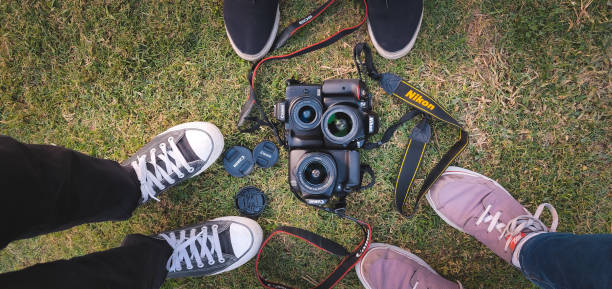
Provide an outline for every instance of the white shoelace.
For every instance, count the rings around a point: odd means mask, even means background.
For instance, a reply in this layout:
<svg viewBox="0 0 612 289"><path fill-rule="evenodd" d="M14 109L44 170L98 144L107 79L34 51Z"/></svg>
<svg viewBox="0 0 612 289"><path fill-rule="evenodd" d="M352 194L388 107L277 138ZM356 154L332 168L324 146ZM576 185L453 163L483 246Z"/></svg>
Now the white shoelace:
<svg viewBox="0 0 612 289"><path fill-rule="evenodd" d="M211 225L212 235L208 236L208 229L205 225L198 234L195 229L191 229L189 237L186 237L186 230L181 230L177 239L174 232L167 234L160 234L174 250L167 263L166 269L170 272L182 271L182 262L185 262L186 267L189 271L195 266L191 263L195 260L197 268L203 268L205 265L202 258L206 257L207 265L212 265L216 263L213 257L216 254L219 264L226 262L222 255L218 232L218 225ZM209 240L212 248L208 247L207 242ZM196 243L199 243L200 247L199 252Z"/></svg>
<svg viewBox="0 0 612 289"><path fill-rule="evenodd" d="M141 186L140 187L144 203L150 198L159 201L156 197L154 186L158 188L160 191L166 188L162 182L164 180L171 185L177 181L169 175L175 172L179 179L183 179L184 175L180 170L183 166L190 174L195 169L189 165L175 143L173 137L169 137L167 140L170 146L170 150L168 150L165 143L162 143L158 146L162 153L156 155L157 149L153 147L150 151L149 160L147 161L147 155L138 156L138 160L131 163L132 166L136 173ZM165 169L157 165L156 159L162 160L165 165ZM147 163L150 163L154 169L154 174L147 169ZM174 161L173 163L169 157L171 157Z"/></svg>
<svg viewBox="0 0 612 289"><path fill-rule="evenodd" d="M526 230L530 232L555 232L558 225L558 215L555 208L550 204L544 203L539 205L534 215L528 214L515 217L506 224L499 222L502 213L498 211L493 215L490 213L491 205L488 205L478 219L475 225L479 225L482 223L489 223L487 230L490 233L494 229L500 232L499 241L506 236L507 240L504 249L506 251L515 237ZM552 223L549 229L539 218L542 213L545 207L550 211L552 218Z"/></svg>

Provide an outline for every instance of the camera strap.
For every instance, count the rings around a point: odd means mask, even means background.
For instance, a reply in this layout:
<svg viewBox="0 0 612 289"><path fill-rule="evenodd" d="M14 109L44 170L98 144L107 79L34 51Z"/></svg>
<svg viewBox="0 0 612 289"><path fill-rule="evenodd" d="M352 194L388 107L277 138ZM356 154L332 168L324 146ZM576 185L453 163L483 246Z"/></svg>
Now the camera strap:
<svg viewBox="0 0 612 289"><path fill-rule="evenodd" d="M349 34L357 30L367 20L367 5L366 0L362 0L365 7L365 13L360 22L353 26L342 29L338 31L334 34L318 42L286 54L265 57L253 64L248 75L249 85L249 91L247 100L241 110L237 126L241 132L251 132L255 131L262 125L272 128L276 138L284 148L287 145L281 137L276 123L271 122L266 115L257 98L255 86L256 74L261 65L267 62L274 60L288 59L327 47ZM337 0L329 0L304 17L294 22L284 29L277 37L272 49L269 53L281 47L299 30L311 22L319 16ZM259 112L260 116L256 117L249 116L255 106ZM252 122L251 127L245 129L242 127L246 121Z"/></svg>
<svg viewBox="0 0 612 289"><path fill-rule="evenodd" d="M264 249L268 243L275 235L284 234L300 239L319 249L343 258L340 262L330 274L312 289L325 289L334 287L356 264L367 250L371 241L371 229L369 224L343 214L335 213L338 217L351 220L360 226L363 232L363 238L359 245L351 252L347 250L341 245L331 240L306 230L293 227L282 226L275 229L266 239L262 244L257 255L255 264L256 274L259 281L265 288L286 289L291 289L292 287L278 283L272 282L262 277L259 270L259 266L260 258ZM319 207L314 206L320 209L327 209Z"/></svg>
<svg viewBox="0 0 612 289"><path fill-rule="evenodd" d="M363 69L372 78L378 81L385 92L398 98L413 109L387 130L380 142L366 144L364 148L369 149L379 147L390 139L395 131L404 123L418 114L425 116L413 129L405 152L403 157L396 181L395 190L395 207L403 216L410 217L416 213L419 203L423 196L436 181L456 157L464 150L468 143L468 134L457 120L453 118L441 104L432 97L407 82L397 75L389 73L378 73L373 63L371 50L366 43L358 43L354 49L354 60L361 79ZM431 127L429 122L432 118L450 125L459 131L457 142L447 151L427 176L417 195L416 200L411 213L405 213L404 208L412 185L423 158L427 144L431 136Z"/></svg>

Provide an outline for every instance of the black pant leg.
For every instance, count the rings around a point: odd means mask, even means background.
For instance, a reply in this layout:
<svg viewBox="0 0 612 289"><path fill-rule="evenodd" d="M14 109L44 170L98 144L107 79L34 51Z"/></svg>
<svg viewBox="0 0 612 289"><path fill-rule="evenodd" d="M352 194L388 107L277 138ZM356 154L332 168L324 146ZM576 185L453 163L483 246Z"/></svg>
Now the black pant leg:
<svg viewBox="0 0 612 289"><path fill-rule="evenodd" d="M70 259L35 265L18 271L0 274L0 288L7 289L112 289L158 289L166 278L167 272L166 267L167 261L172 253L172 248L164 241L140 235L130 235L125 238L121 247Z"/></svg>
<svg viewBox="0 0 612 289"><path fill-rule="evenodd" d="M77 152L56 146L23 144L10 137L0 135L0 231L0 249L5 247L9 242L67 228L89 222L128 219L135 208L140 197L140 189L134 172L121 166L115 161L94 158Z"/></svg>

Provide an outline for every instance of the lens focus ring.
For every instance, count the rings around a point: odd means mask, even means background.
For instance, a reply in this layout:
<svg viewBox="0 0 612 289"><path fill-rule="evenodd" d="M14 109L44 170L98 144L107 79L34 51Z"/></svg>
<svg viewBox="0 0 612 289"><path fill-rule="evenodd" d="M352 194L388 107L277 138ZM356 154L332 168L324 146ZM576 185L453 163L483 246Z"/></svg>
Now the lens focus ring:
<svg viewBox="0 0 612 289"><path fill-rule="evenodd" d="M322 106L320 102L316 99L312 98L301 97L292 102L289 114L292 123L295 124L296 128L303 130L310 130L316 128L320 123L322 111Z"/></svg>
<svg viewBox="0 0 612 289"><path fill-rule="evenodd" d="M296 174L299 187L304 195L316 195L327 194L331 195L336 179L337 170L335 162L331 156L327 154L318 152L312 152L304 155L301 159L296 169Z"/></svg>

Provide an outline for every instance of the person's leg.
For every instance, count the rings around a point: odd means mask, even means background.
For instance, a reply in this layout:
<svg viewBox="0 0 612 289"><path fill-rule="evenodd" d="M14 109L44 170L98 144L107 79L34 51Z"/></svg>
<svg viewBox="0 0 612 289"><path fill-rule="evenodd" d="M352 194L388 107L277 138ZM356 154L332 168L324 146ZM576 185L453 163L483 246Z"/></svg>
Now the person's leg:
<svg viewBox="0 0 612 289"><path fill-rule="evenodd" d="M139 235L130 235L126 237L121 247L80 257L37 265L14 272L0 274L0 288L21 289L55 288L120 289L158 289L166 278L205 276L214 275L232 270L246 263L256 255L263 240L263 231L255 221L247 218L230 216L215 219L194 225L166 232L150 237Z"/></svg>
<svg viewBox="0 0 612 289"><path fill-rule="evenodd" d="M18 271L0 274L0 288L23 289L53 288L98 289L155 289L160 287L167 275L166 264L173 250L165 241L140 235L130 235L125 238L121 247L64 260L35 265Z"/></svg>
<svg viewBox="0 0 612 289"><path fill-rule="evenodd" d="M175 126L158 135L128 159L121 164L114 161L95 158L70 150L56 146L23 144L10 137L0 135L0 194L2 200L0 204L0 249L4 248L9 242L50 232L62 230L82 223L127 219L138 205L152 199L181 182L200 174L216 161L223 149L224 143L222 134L217 127L210 123L202 122L190 122Z"/></svg>
<svg viewBox="0 0 612 289"><path fill-rule="evenodd" d="M120 220L128 218L136 207L140 196L139 184L134 172L113 161L94 158L77 152L56 146L23 144L12 138L0 135L0 195L2 199L0 203L0 249L4 247L11 241L59 230L87 222L110 220Z"/></svg>
<svg viewBox="0 0 612 289"><path fill-rule="evenodd" d="M543 288L610 288L612 284L612 275L610 269L612 265L612 235L587 235L581 236L564 233L554 233L558 224L558 215L553 206L545 203L540 205L533 215L528 211L499 184L487 177L463 168L449 167L431 188L426 197L434 211L448 224L461 231L471 235L488 247L502 259L523 271L527 278ZM545 208L550 211L552 218L552 225L548 228L539 218Z"/></svg>
<svg viewBox="0 0 612 289"><path fill-rule="evenodd" d="M544 233L535 236L525 242L520 250L519 259L521 270L530 281L542 288L546 289L559 288L612 288L612 235L577 235L566 233Z"/></svg>

